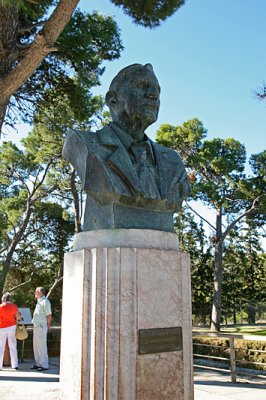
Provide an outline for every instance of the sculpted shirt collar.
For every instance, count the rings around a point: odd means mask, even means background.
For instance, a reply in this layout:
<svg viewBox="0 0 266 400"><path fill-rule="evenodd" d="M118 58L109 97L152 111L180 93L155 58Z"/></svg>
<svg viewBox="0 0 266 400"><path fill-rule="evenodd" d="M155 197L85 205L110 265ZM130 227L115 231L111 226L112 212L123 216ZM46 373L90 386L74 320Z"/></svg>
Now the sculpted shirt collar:
<svg viewBox="0 0 266 400"><path fill-rule="evenodd" d="M115 133L116 135L120 140L126 149L127 151L131 145L134 141L132 137L131 136L116 125L114 123L110 123L110 126Z"/></svg>
<svg viewBox="0 0 266 400"><path fill-rule="evenodd" d="M144 134L143 141L143 142L135 142L131 135L124 131L119 127L113 123L110 123L110 126L122 143L126 149L128 151L131 145L137 145L142 143L145 142L149 145L150 153L154 166L155 164L155 159L153 150L152 145L150 140L146 134Z"/></svg>

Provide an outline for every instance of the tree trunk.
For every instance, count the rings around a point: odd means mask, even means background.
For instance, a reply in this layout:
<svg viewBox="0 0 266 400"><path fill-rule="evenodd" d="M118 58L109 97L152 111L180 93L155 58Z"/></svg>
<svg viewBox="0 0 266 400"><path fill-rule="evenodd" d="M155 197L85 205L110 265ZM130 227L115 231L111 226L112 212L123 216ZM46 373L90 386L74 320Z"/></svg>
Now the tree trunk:
<svg viewBox="0 0 266 400"><path fill-rule="evenodd" d="M236 311L235 305L233 309L233 313L234 325L236 325L237 324Z"/></svg>
<svg viewBox="0 0 266 400"><path fill-rule="evenodd" d="M0 102L0 133L1 135L2 128L4 121L6 113L7 107L7 103L1 103L1 100Z"/></svg>
<svg viewBox="0 0 266 400"><path fill-rule="evenodd" d="M16 44L17 33L18 27L18 11L17 6L13 5L7 6L3 6L0 1L0 18L1 22L0 29L0 78L6 77L11 70L18 56L18 50Z"/></svg>
<svg viewBox="0 0 266 400"><path fill-rule="evenodd" d="M76 185L76 174L74 169L73 169L70 176L71 180L71 190L73 197L74 206L75 226L75 233L77 233L81 232L81 223L80 206L79 197Z"/></svg>
<svg viewBox="0 0 266 400"><path fill-rule="evenodd" d="M6 257L2 264L3 264L3 268L1 273L0 274L0 296L2 296L4 286L7 274L8 273L10 269L13 256L15 252L16 248L20 241L28 225L32 212L32 207L30 203L30 201L28 201L27 206L25 213L25 217L19 229L15 235L9 246Z"/></svg>
<svg viewBox="0 0 266 400"><path fill-rule="evenodd" d="M5 110L10 98L27 80L31 76L47 54L55 50L54 44L64 28L78 4L80 0L60 0L54 10L50 17L46 22L42 30L38 33L25 56L18 61L19 52L16 43L19 22L18 9L14 1L7 6L3 6L0 0L0 20L1 22L0 29L0 92L2 100L2 105L0 99L0 136L3 123L3 110Z"/></svg>
<svg viewBox="0 0 266 400"><path fill-rule="evenodd" d="M3 294L4 286L6 278L7 275L10 269L11 263L11 259L12 259L9 255L3 263L2 262L3 268L0 274L0 301L1 299Z"/></svg>
<svg viewBox="0 0 266 400"><path fill-rule="evenodd" d="M0 1L0 18L1 22L0 27L0 80L7 76L14 66L18 56L18 50L16 44L18 25L19 20L18 15L18 10L17 6L13 4L8 6L1 5ZM0 97L0 133L1 131L6 112L8 102L5 100L1 101Z"/></svg>
<svg viewBox="0 0 266 400"><path fill-rule="evenodd" d="M216 238L215 249L214 272L214 292L212 308L211 321L211 331L216 332L220 332L221 316L221 300L222 278L222 257L223 243L221 239L222 233L222 214L220 210L216 217Z"/></svg>

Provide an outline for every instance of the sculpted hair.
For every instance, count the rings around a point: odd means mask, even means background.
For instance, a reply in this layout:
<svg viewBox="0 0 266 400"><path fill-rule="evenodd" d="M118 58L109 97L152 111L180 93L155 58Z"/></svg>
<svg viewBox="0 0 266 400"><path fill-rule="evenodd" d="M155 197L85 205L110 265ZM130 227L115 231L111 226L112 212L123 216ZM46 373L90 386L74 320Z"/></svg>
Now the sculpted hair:
<svg viewBox="0 0 266 400"><path fill-rule="evenodd" d="M144 73L148 71L148 72L152 72L154 74L153 68L151 64L146 64L144 65L136 63L126 67L119 71L117 75L115 76L111 82L109 89L109 91L116 91L124 82L132 72L140 72Z"/></svg>

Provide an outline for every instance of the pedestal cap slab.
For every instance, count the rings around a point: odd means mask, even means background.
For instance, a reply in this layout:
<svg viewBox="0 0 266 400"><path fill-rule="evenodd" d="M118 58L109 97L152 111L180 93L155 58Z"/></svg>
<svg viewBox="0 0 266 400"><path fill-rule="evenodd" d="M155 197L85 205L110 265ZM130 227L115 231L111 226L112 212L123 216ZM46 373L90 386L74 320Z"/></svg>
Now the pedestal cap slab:
<svg viewBox="0 0 266 400"><path fill-rule="evenodd" d="M127 248L144 248L149 249L172 250L179 250L178 236L176 234L162 231L137 229L106 229L108 230L87 231L76 234L74 238L74 251L85 249L100 248L114 248L118 247Z"/></svg>

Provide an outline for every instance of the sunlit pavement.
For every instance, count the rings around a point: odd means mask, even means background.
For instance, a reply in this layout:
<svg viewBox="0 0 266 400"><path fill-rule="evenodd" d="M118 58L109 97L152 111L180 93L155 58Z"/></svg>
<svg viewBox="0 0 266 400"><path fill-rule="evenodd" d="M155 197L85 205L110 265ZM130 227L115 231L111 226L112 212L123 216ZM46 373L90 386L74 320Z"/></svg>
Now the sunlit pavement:
<svg viewBox="0 0 266 400"><path fill-rule="evenodd" d="M36 399L41 400L58 400L59 378L59 358L50 358L50 365L49 370L41 372L30 369L33 364L33 360L27 360L19 363L19 370L17 371L10 368L3 368L0 372L0 400L32 400Z"/></svg>
<svg viewBox="0 0 266 400"><path fill-rule="evenodd" d="M18 372L9 368L5 368L0 371L0 400L23 400L27 399L32 400L35 398L39 400L64 400L59 398L59 358L50 358L50 366L49 371L39 372L29 369L33 364L33 360L27 360L20 363ZM228 375L196 368L194 372L194 378L195 400L266 400L266 380L262 381L248 381L244 379L237 383L231 383ZM179 400L177 399L168 399L171 400Z"/></svg>
<svg viewBox="0 0 266 400"><path fill-rule="evenodd" d="M266 379L262 380L251 381L247 379L238 379L238 383L231 383L229 375L222 374L222 373L199 369L196 368L194 372L194 384L195 400L259 400L266 400Z"/></svg>

